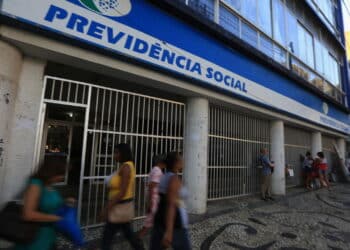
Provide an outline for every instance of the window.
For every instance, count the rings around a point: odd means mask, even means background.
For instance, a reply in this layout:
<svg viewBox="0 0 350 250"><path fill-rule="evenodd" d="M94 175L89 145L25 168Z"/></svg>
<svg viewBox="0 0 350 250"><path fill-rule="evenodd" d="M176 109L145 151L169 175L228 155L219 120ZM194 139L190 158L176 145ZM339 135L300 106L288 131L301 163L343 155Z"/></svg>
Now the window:
<svg viewBox="0 0 350 250"><path fill-rule="evenodd" d="M273 0L273 28L273 35L274 39L280 43L284 46L286 45L286 37L285 18L285 8L281 1L279 0Z"/></svg>
<svg viewBox="0 0 350 250"><path fill-rule="evenodd" d="M329 22L334 25L335 23L334 8L332 0L317 0L317 3L319 7L323 13L326 17Z"/></svg>
<svg viewBox="0 0 350 250"><path fill-rule="evenodd" d="M324 54L323 52L324 48L321 43L317 40L315 40L315 55L316 69L320 74L324 74Z"/></svg>
<svg viewBox="0 0 350 250"><path fill-rule="evenodd" d="M224 2L231 7L240 12L241 8L241 5L240 0L225 0L222 2Z"/></svg>
<svg viewBox="0 0 350 250"><path fill-rule="evenodd" d="M189 6L196 11L207 17L212 20L214 19L214 0L189 0L188 3Z"/></svg>
<svg viewBox="0 0 350 250"><path fill-rule="evenodd" d="M219 24L227 30L239 36L239 20L238 18L233 12L229 10L221 4L220 7L220 17Z"/></svg>
<svg viewBox="0 0 350 250"><path fill-rule="evenodd" d="M333 56L329 54L330 68L329 72L330 78L331 83L338 88L340 87L340 85L339 66L337 61Z"/></svg>
<svg viewBox="0 0 350 250"><path fill-rule="evenodd" d="M261 35L260 38L260 47L259 49L264 53L270 57L274 58L273 57L273 43L270 38L266 37L265 35Z"/></svg>
<svg viewBox="0 0 350 250"><path fill-rule="evenodd" d="M297 31L299 49L298 54L299 58L301 59L307 64L311 67L314 68L314 53L313 42L313 38L310 32L308 32L299 22L298 24L298 33Z"/></svg>
<svg viewBox="0 0 350 250"><path fill-rule="evenodd" d="M257 47L257 37L258 39L257 31L251 27L247 24L243 22L242 23L242 39L251 45L255 47Z"/></svg>
<svg viewBox="0 0 350 250"><path fill-rule="evenodd" d="M261 29L266 33L271 36L272 30L271 15L271 11L270 0L258 0L258 24Z"/></svg>
<svg viewBox="0 0 350 250"><path fill-rule="evenodd" d="M286 12L287 30L287 47L289 51L297 55L299 50L298 43L297 29L298 23L296 18L291 12L287 10Z"/></svg>
<svg viewBox="0 0 350 250"><path fill-rule="evenodd" d="M241 13L245 18L254 23L257 23L257 0L242 0L241 3Z"/></svg>

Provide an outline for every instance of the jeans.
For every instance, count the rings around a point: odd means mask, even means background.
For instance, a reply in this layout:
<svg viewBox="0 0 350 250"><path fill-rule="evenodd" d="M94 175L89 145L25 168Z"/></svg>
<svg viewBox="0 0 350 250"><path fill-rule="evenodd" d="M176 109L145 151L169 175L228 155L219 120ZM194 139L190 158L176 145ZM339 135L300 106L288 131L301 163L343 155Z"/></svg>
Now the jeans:
<svg viewBox="0 0 350 250"><path fill-rule="evenodd" d="M263 175L262 178L262 183L261 192L262 198L271 197L271 174L267 174L269 175Z"/></svg>
<svg viewBox="0 0 350 250"><path fill-rule="evenodd" d="M144 250L143 242L138 238L131 228L131 224L130 222L126 223L113 223L107 222L104 229L102 241L102 250L110 250L111 248L112 243L114 235L119 231L123 231L122 232L134 250Z"/></svg>
<svg viewBox="0 0 350 250"><path fill-rule="evenodd" d="M172 248L175 250L191 250L191 246L189 238L188 231L186 228L175 228L174 231L173 235ZM162 246L163 235L164 235L165 230L159 226L155 225L155 227L153 228L150 245L150 250L160 250L164 249Z"/></svg>

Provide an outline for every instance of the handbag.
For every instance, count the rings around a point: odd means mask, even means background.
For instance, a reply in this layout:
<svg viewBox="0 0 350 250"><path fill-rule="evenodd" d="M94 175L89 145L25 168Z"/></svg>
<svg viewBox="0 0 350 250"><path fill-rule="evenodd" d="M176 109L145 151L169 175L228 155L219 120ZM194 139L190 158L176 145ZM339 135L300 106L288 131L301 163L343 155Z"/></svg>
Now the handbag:
<svg viewBox="0 0 350 250"><path fill-rule="evenodd" d="M108 221L112 223L126 223L132 221L135 215L134 208L134 203L133 199L129 199L127 200L121 201L121 202L113 206L111 210L109 211L108 216Z"/></svg>
<svg viewBox="0 0 350 250"><path fill-rule="evenodd" d="M4 208L0 212L0 237L8 241L18 243L24 244L32 242L36 236L41 224L36 222L28 222L23 220L22 217L23 205L19 204L15 201L11 201L6 204Z"/></svg>

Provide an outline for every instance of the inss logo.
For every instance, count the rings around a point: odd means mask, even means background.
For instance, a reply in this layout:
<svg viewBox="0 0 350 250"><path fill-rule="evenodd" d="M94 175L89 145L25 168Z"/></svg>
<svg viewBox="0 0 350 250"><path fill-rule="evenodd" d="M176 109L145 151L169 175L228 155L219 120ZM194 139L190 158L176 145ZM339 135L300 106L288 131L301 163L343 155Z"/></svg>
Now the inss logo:
<svg viewBox="0 0 350 250"><path fill-rule="evenodd" d="M118 17L126 15L131 11L131 4L130 0L79 0L86 8L100 14L107 16L114 17Z"/></svg>

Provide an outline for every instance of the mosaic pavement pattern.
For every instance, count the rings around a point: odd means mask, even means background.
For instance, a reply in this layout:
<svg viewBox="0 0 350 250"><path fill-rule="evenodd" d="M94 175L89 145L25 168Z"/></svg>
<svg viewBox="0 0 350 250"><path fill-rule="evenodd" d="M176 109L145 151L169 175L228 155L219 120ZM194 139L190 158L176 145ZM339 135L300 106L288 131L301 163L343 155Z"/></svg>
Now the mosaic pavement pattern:
<svg viewBox="0 0 350 250"><path fill-rule="evenodd" d="M265 250L269 249L294 250L315 249L319 250L326 249L336 250L341 249L346 250L350 249L350 185L338 185L333 187L332 191L324 190L309 192L299 189L289 190L287 197L279 198L273 202L260 201L257 197L249 197L240 199L214 202L209 204L208 214L201 216L192 216L192 223L190 227L190 232L193 249L207 250L222 249L230 249L247 250L254 249ZM101 230L87 231L87 239L91 240L88 249L98 249L98 241L93 240L100 237ZM114 249L130 249L126 242L116 243ZM61 240L59 249L70 249L69 245ZM149 245L146 238L145 246Z"/></svg>

